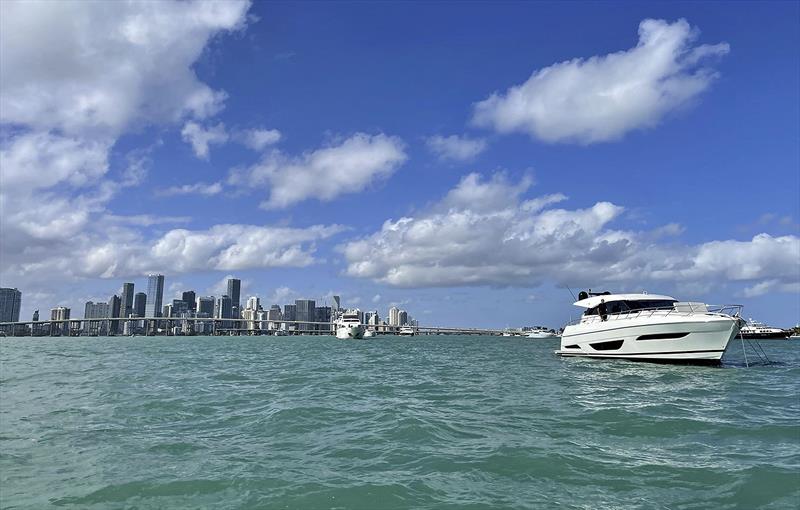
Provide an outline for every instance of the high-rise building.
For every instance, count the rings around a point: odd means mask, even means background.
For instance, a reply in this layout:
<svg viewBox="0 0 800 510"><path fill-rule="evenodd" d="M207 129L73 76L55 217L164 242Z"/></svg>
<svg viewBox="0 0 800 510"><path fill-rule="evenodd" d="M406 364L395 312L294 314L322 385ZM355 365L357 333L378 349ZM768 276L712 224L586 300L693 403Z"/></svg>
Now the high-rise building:
<svg viewBox="0 0 800 510"><path fill-rule="evenodd" d="M254 310L258 310L260 307L260 300L257 296L253 296L249 298L248 298L247 302L246 309Z"/></svg>
<svg viewBox="0 0 800 510"><path fill-rule="evenodd" d="M87 301L85 304L84 319L95 319L106 318L110 317L109 312L110 308L108 303Z"/></svg>
<svg viewBox="0 0 800 510"><path fill-rule="evenodd" d="M321 307L316 307L315 312L315 321L317 322L330 323L332 315L332 308L327 306ZM330 330L332 328L323 324L319 324L312 328L317 330L322 331Z"/></svg>
<svg viewBox="0 0 800 510"><path fill-rule="evenodd" d="M272 305L268 313L268 320L275 321L282 319L282 315L280 306L278 305Z"/></svg>
<svg viewBox="0 0 800 510"><path fill-rule="evenodd" d="M231 298L232 317L236 318L240 318L241 306L240 299L241 279L231 278L227 280L227 295Z"/></svg>
<svg viewBox="0 0 800 510"><path fill-rule="evenodd" d="M172 302L172 317L183 317L189 310L189 306L187 302L181 299L181 300L174 299Z"/></svg>
<svg viewBox="0 0 800 510"><path fill-rule="evenodd" d="M70 308L61 306L51 309L51 321L66 321L70 319ZM51 334L61 335L64 334L69 334L70 328L69 323L60 323L52 324L51 322Z"/></svg>
<svg viewBox="0 0 800 510"><path fill-rule="evenodd" d="M232 301L230 297L225 294L216 300L214 314L214 318L221 319L228 319L232 318ZM222 328L228 328L232 327L232 321L224 321L220 324Z"/></svg>
<svg viewBox="0 0 800 510"><path fill-rule="evenodd" d="M135 294L134 300L134 304L132 313L137 317L144 317L146 312L147 294L140 292Z"/></svg>
<svg viewBox="0 0 800 510"><path fill-rule="evenodd" d="M297 321L297 309L296 305L292 304L286 304L284 306L283 319L286 321Z"/></svg>
<svg viewBox="0 0 800 510"><path fill-rule="evenodd" d="M0 288L0 322L18 322L19 318L21 303L21 292L15 288Z"/></svg>
<svg viewBox="0 0 800 510"><path fill-rule="evenodd" d="M404 310L400 310L398 316L398 324L396 325L403 326L404 326L408 324L408 315L406 311Z"/></svg>
<svg viewBox="0 0 800 510"><path fill-rule="evenodd" d="M119 296L114 295L109 299L108 306L108 313L107 317L117 318L121 316L121 300ZM121 326L119 321L110 321L109 329L112 334L116 334L121 330Z"/></svg>
<svg viewBox="0 0 800 510"><path fill-rule="evenodd" d="M125 318L129 317L132 312L133 314L134 300L134 283L123 283L120 295L121 302L120 303L120 312L118 316Z"/></svg>
<svg viewBox="0 0 800 510"><path fill-rule="evenodd" d="M160 274L150 274L148 277L148 282L147 299L145 311L145 317L158 317L162 314L164 279L164 275Z"/></svg>
<svg viewBox="0 0 800 510"><path fill-rule="evenodd" d="M316 310L315 300L299 299L295 301L296 313L296 321L301 322L311 322L315 321L315 308ZM304 324L298 324L298 330L303 331L310 331L315 329L314 325Z"/></svg>
<svg viewBox="0 0 800 510"><path fill-rule="evenodd" d="M334 312L339 310L341 307L340 296L336 295L333 295L332 298L333 304L332 302L332 307L331 307Z"/></svg>
<svg viewBox="0 0 800 510"><path fill-rule="evenodd" d="M39 311L40 310L36 309L33 314L32 319L33 322L38 322L39 320Z"/></svg>
<svg viewBox="0 0 800 510"><path fill-rule="evenodd" d="M214 317L215 301L214 296L206 296L204 297L199 297L197 300L196 311L198 315L203 314L208 314L202 316L206 317Z"/></svg>
<svg viewBox="0 0 800 510"><path fill-rule="evenodd" d="M196 295L195 291L189 290L191 291L186 291L182 293L182 299L187 305L188 309L192 310L196 310Z"/></svg>
<svg viewBox="0 0 800 510"><path fill-rule="evenodd" d="M389 310L388 315L388 325L393 326L399 326L399 316L400 310L396 307L392 306Z"/></svg>

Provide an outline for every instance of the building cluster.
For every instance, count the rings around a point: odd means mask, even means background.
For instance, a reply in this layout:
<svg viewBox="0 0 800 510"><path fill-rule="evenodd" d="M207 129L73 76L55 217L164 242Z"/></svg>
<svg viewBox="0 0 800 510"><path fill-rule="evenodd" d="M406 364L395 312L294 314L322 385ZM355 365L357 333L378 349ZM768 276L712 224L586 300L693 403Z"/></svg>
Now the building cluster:
<svg viewBox="0 0 800 510"><path fill-rule="evenodd" d="M255 295L241 303L241 280L231 277L227 282L227 292L221 296L198 296L194 290L183 291L180 298L164 304L164 274L149 274L147 280L147 292L135 292L134 283L123 283L119 294L115 294L106 302L86 301L82 320L72 317L70 308L61 306L51 309L50 321L64 321L37 328L35 323L39 321L39 311L35 310L30 327L24 326L25 331L3 331L7 334L55 335L122 335L163 333L181 335L233 332L301 334L323 334L334 332L334 323L344 310L339 296L333 296L331 305L318 306L314 299L299 299L282 307L275 303L266 309ZM386 320L382 321L377 311L358 311L360 321L378 331L394 327L419 326L406 311L393 306L389 310ZM22 295L18 289L0 288L0 322L18 322Z"/></svg>

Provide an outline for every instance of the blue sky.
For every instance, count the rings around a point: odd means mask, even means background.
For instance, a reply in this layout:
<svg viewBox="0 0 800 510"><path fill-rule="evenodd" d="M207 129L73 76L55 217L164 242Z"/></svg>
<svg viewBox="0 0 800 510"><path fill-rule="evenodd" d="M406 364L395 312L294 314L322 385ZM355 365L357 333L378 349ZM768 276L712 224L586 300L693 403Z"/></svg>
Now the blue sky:
<svg viewBox="0 0 800 510"><path fill-rule="evenodd" d="M788 327L800 320L800 16L798 3L300 3L194 2L18 4L2 3L0 58L1 284L23 290L23 316L61 304L79 311L87 299L106 299L126 280L143 290L147 271L164 272L169 298L182 289L214 294L228 274L244 279L243 295L258 294L268 303L341 294L345 303L385 313L390 304L400 304L423 323L472 326L560 325L573 313L566 287L664 292L683 299L745 304L745 315Z"/></svg>

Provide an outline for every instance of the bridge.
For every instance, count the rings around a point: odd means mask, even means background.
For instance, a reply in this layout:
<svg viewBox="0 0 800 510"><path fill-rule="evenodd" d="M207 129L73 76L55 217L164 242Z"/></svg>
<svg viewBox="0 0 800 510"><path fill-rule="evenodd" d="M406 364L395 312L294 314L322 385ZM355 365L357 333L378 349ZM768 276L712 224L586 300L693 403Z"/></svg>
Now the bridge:
<svg viewBox="0 0 800 510"><path fill-rule="evenodd" d="M165 317L132 317L130 318L90 318L55 320L4 322L0 323L0 336L72 336L181 336L204 335L222 336L253 335L335 335L335 324L328 322L273 320L265 320L261 321L229 318ZM503 331L492 329L448 327L444 326L391 326L381 324L367 327L379 334L398 335L402 328L411 328L415 335L501 335Z"/></svg>

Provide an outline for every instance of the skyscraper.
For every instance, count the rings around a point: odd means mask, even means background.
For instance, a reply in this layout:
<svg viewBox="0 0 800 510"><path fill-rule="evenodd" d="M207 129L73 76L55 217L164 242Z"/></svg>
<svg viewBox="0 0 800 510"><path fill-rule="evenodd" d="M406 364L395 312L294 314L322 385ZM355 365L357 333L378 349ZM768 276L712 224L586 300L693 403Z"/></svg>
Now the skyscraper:
<svg viewBox="0 0 800 510"><path fill-rule="evenodd" d="M248 298L247 302L246 309L257 310L260 308L260 300L257 296L253 296L249 298Z"/></svg>
<svg viewBox="0 0 800 510"><path fill-rule="evenodd" d="M283 319L287 321L295 321L297 316L297 309L296 305L292 304L286 304L284 306Z"/></svg>
<svg viewBox="0 0 800 510"><path fill-rule="evenodd" d="M19 318L21 303L21 292L15 288L0 288L0 322L18 322Z"/></svg>
<svg viewBox="0 0 800 510"><path fill-rule="evenodd" d="M335 294L332 298L333 303L331 308L334 312L339 310L341 307L340 296L336 295Z"/></svg>
<svg viewBox="0 0 800 510"><path fill-rule="evenodd" d="M119 317L127 318L133 312L134 300L134 283L123 283L121 290L120 297L121 300Z"/></svg>
<svg viewBox="0 0 800 510"><path fill-rule="evenodd" d="M205 317L214 317L215 301L214 296L207 296L205 297L200 297L197 299L196 310L198 316ZM208 314L206 315L199 315L201 314Z"/></svg>
<svg viewBox="0 0 800 510"><path fill-rule="evenodd" d="M109 318L109 303L87 301L85 305L84 319L99 318Z"/></svg>
<svg viewBox="0 0 800 510"><path fill-rule="evenodd" d="M389 310L388 317L388 324L391 326L399 326L399 316L400 310L396 307L392 306Z"/></svg>
<svg viewBox="0 0 800 510"><path fill-rule="evenodd" d="M315 313L316 306L314 300L299 299L295 301L296 311L296 320L299 322L314 322L316 318ZM303 331L309 331L315 329L314 325L304 324L298 325L298 330Z"/></svg>
<svg viewBox="0 0 800 510"><path fill-rule="evenodd" d="M107 317L117 318L121 316L121 300L119 296L114 295L109 299L108 306L108 312ZM110 323L109 327L110 333L115 334L119 332L121 327L119 321L109 321Z"/></svg>
<svg viewBox="0 0 800 510"><path fill-rule="evenodd" d="M408 325L408 315L406 311L404 310L400 310L398 316L398 324L396 325L403 326Z"/></svg>
<svg viewBox="0 0 800 510"><path fill-rule="evenodd" d="M214 318L221 319L228 319L232 318L232 301L230 297L226 295L224 295L216 300L214 314ZM221 325L224 328L231 328L231 321L223 321Z"/></svg>
<svg viewBox="0 0 800 510"><path fill-rule="evenodd" d="M158 274L150 274L148 277L148 283L147 300L145 310L145 317L158 317L162 314L164 278L164 275Z"/></svg>
<svg viewBox="0 0 800 510"><path fill-rule="evenodd" d="M189 310L195 310L197 305L196 300L196 295L195 291L191 290L190 291L186 291L182 293L182 300L186 303Z"/></svg>
<svg viewBox="0 0 800 510"><path fill-rule="evenodd" d="M241 279L231 278L227 282L227 296L229 296L231 301L231 305L232 313L231 317L239 318L241 309L240 297Z"/></svg>
<svg viewBox="0 0 800 510"><path fill-rule="evenodd" d="M140 292L135 294L133 310L132 313L139 317L144 317L146 310L147 294Z"/></svg>

